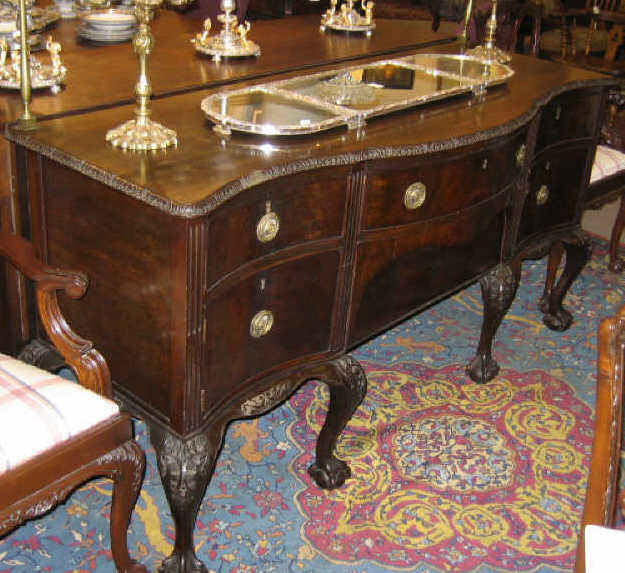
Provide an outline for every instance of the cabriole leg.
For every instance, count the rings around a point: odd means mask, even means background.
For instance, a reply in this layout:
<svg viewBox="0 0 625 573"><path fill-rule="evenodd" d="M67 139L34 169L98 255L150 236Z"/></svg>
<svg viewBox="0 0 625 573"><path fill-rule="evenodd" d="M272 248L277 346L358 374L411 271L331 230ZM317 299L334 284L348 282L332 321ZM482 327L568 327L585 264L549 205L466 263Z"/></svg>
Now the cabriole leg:
<svg viewBox="0 0 625 573"><path fill-rule="evenodd" d="M583 234L579 234L570 239L562 240L566 256L565 265L561 275L551 290L546 287L545 292L540 300L539 307L544 314L543 321L546 326L552 330L563 331L569 328L573 320L571 313L562 307L563 300L571 285L580 273L590 257L591 247L589 240Z"/></svg>
<svg viewBox="0 0 625 573"><path fill-rule="evenodd" d="M472 360L466 368L467 375L476 382L484 383L494 378L499 371L499 366L492 355L492 345L495 334L502 320L513 301L518 287L520 276L520 262L512 265L500 264L480 280L484 310L481 334L476 356Z"/></svg>
<svg viewBox="0 0 625 573"><path fill-rule="evenodd" d="M207 569L195 554L193 536L197 514L207 486L213 474L216 457L221 445L223 428L210 428L204 432L185 439L179 438L156 424L150 424L150 439L156 451L159 472L171 510L176 532L174 549L171 555L164 560L159 570L162 573L207 573Z"/></svg>
<svg viewBox="0 0 625 573"><path fill-rule="evenodd" d="M330 392L330 399L328 411L325 421L318 438L316 449L316 460L308 470L310 475L319 486L326 489L334 489L339 487L352 475L348 464L332 455L338 437L365 396L367 383L366 376L360 364L354 359L348 356L344 356L318 367L310 377L321 381L328 385Z"/></svg>

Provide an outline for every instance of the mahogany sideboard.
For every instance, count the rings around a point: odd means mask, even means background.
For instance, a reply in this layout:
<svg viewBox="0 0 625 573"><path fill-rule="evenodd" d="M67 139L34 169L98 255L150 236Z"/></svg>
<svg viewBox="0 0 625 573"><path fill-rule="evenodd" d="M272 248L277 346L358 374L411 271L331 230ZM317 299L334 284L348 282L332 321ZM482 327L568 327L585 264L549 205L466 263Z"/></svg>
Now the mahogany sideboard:
<svg viewBox="0 0 625 573"><path fill-rule="evenodd" d="M567 329L571 320L561 301L589 255L579 222L610 79L587 71L516 55L511 64L516 73L505 85L489 90L482 102L461 97L370 121L362 131L339 129L313 136L273 140L236 134L224 139L211 130L198 105L207 91L176 95L153 102L153 117L179 133L180 145L175 149L147 154L123 153L104 144L105 131L132 116L132 107L124 106L42 121L35 133L8 131L21 181L20 196L28 211L30 236L48 264L83 270L92 279L86 302L63 301L63 309L78 331L92 340L108 359L119 396L148 422L165 490L176 525L176 546L161 568L167 572L205 572L193 549L193 526L229 421L263 413L283 401L306 380L317 379L330 385L330 403L310 473L321 488L339 487L349 475L348 464L332 455L336 440L365 394L366 378L360 365L346 353L355 346L428 305L480 279L484 300L484 322L477 354L468 367L470 377L485 382L498 372L491 350L493 335L515 296L523 258L543 256L555 242L565 245L567 263L556 285L544 294L542 309L549 327ZM266 242L258 239L258 223L268 213L280 220L277 234ZM417 181L427 190L419 208L406 208L405 191Z"/></svg>
<svg viewBox="0 0 625 573"><path fill-rule="evenodd" d="M274 73L305 69L322 64L337 64L368 56L388 55L398 51L448 43L454 39L457 30L451 24L437 32L432 32L430 23L380 20L375 33L372 37L319 33L319 15L288 18L288 25L276 21L256 22L250 35L263 49L260 57L214 63L210 58L197 54L189 40L202 28L201 21L162 9L151 26L156 43L150 62L150 75L154 97L158 98L264 76ZM41 118L64 116L134 102L133 90L137 75L137 60L129 42L120 44L98 45L77 39L77 20L62 20L48 32L62 45L62 59L68 70L66 85L58 95L44 89L33 92L32 111ZM11 147L4 138L0 138L0 226L28 235L27 213L20 213L13 198L19 182L11 169ZM0 349L14 355L32 336L23 289L8 283L5 291L8 307L3 311L11 317L0 331ZM5 91L0 98L0 121L3 125L18 118L22 111L20 93ZM282 33L286 25L290 33Z"/></svg>

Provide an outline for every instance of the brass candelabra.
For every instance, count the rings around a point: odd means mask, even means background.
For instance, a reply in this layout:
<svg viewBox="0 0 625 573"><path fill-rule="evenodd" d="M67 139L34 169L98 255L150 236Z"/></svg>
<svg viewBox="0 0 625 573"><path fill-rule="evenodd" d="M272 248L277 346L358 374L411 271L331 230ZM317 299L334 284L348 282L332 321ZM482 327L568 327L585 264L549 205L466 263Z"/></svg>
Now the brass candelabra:
<svg viewBox="0 0 625 573"><path fill-rule="evenodd" d="M176 132L150 119L149 103L152 92L148 68L148 57L154 46L154 38L150 31L149 23L153 16L153 11L161 4L163 0L135 0L135 13L139 24L137 32L133 39L133 50L138 55L139 69L138 81L135 86L135 92L137 99L137 105L134 118L107 132L106 140L116 147L132 150L155 150L177 145L177 136Z"/></svg>
<svg viewBox="0 0 625 573"><path fill-rule="evenodd" d="M496 46L497 12L497 0L492 0L492 6L491 13L486 25L486 40L484 45L480 45L466 52L467 54L488 62L492 62L509 63L511 56ZM465 27L464 34L466 43L466 36L468 25L470 18L470 12L465 19Z"/></svg>

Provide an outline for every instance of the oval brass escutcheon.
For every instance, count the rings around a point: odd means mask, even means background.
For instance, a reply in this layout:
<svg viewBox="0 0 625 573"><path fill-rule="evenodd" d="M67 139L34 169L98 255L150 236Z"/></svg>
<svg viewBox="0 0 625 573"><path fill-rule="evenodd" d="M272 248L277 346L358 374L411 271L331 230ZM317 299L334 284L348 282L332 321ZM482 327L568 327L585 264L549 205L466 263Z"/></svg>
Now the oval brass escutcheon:
<svg viewBox="0 0 625 573"><path fill-rule="evenodd" d="M426 187L422 182L417 182L410 185L406 190L404 196L404 204L406 208L410 210L414 210L422 206L425 201L426 197Z"/></svg>
<svg viewBox="0 0 625 573"><path fill-rule="evenodd" d="M259 338L269 333L273 325L274 321L273 313L269 310L261 310L255 314L250 323L250 335L255 338Z"/></svg>
<svg viewBox="0 0 625 573"><path fill-rule="evenodd" d="M526 152L526 148L525 144L522 144L517 150L515 157L516 161L516 166L521 167L524 165Z"/></svg>
<svg viewBox="0 0 625 573"><path fill-rule="evenodd" d="M265 243L274 239L278 234L280 227L280 221L278 216L275 212L271 211L264 214L257 223L256 230L256 234L259 241Z"/></svg>
<svg viewBox="0 0 625 573"><path fill-rule="evenodd" d="M539 189L536 196L536 202L538 206L544 205L547 201L549 197L550 192L548 186L543 184Z"/></svg>

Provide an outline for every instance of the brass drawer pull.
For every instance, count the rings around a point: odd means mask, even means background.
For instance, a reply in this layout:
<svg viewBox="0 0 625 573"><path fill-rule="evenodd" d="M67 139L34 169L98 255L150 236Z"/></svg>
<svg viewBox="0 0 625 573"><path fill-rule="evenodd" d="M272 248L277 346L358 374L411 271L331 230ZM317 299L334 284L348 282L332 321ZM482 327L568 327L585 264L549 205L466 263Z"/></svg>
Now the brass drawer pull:
<svg viewBox="0 0 625 573"><path fill-rule="evenodd" d="M525 161L526 152L526 148L525 144L522 144L517 150L515 157L517 167L521 167L524 165Z"/></svg>
<svg viewBox="0 0 625 573"><path fill-rule="evenodd" d="M420 207L424 204L426 197L426 187L422 182L417 182L410 185L406 190L404 196L404 203L405 207L409 210L414 210Z"/></svg>
<svg viewBox="0 0 625 573"><path fill-rule="evenodd" d="M536 201L537 205L541 206L543 205L548 201L550 192L548 186L543 184L539 189L536 196Z"/></svg>
<svg viewBox="0 0 625 573"><path fill-rule="evenodd" d="M266 203L266 212L259 220L256 227L256 232L257 238L260 242L265 243L272 241L278 234L280 227L280 221L278 216L275 212L271 211L271 204L268 200Z"/></svg>
<svg viewBox="0 0 625 573"><path fill-rule="evenodd" d="M274 321L273 313L269 310L261 310L255 314L250 323L250 335L255 338L259 338L269 333L273 325Z"/></svg>

